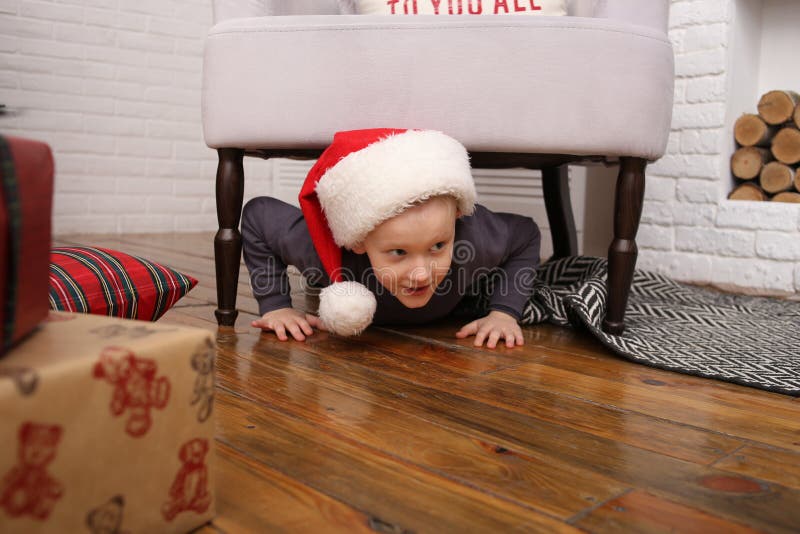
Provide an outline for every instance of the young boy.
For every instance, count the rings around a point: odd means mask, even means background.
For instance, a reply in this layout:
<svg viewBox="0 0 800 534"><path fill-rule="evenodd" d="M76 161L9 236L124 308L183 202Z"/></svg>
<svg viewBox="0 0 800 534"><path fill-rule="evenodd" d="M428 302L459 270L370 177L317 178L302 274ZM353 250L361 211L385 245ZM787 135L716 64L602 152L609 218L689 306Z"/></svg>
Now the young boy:
<svg viewBox="0 0 800 534"><path fill-rule="evenodd" d="M262 317L251 326L274 331L280 340L304 340L316 327L343 335L359 334L368 324L420 324L445 317L453 311L478 278L499 268L504 278L489 298L489 314L462 326L455 337L475 336L474 345L494 348L502 338L508 347L523 344L522 332L517 322L532 291L534 269L539 265L540 231L531 218L493 212L475 203L476 194L467 152L461 144L438 131L374 129L339 132L309 173L299 197L302 210L267 196L253 199L244 207L242 227L244 255ZM319 317L292 309L285 266L295 265L311 283L325 286L320 295Z"/></svg>

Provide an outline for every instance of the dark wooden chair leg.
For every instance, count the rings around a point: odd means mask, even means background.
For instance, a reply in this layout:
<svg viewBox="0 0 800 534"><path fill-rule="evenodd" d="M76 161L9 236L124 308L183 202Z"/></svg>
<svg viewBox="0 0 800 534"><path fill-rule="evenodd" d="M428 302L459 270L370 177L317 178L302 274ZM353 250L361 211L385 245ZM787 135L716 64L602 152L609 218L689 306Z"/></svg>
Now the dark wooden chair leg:
<svg viewBox="0 0 800 534"><path fill-rule="evenodd" d="M608 298L606 315L602 327L607 334L621 335L624 329L624 317L638 253L635 237L638 230L644 197L646 160L639 158L621 158L616 190L614 218L614 238L609 248L608 257Z"/></svg>
<svg viewBox="0 0 800 534"><path fill-rule="evenodd" d="M216 178L216 200L219 229L215 236L214 245L218 307L215 312L219 326L233 326L237 317L236 303L237 289L241 257L242 241L239 225L243 201L244 174L243 167L243 150L231 148L218 149L219 160Z"/></svg>
<svg viewBox="0 0 800 534"><path fill-rule="evenodd" d="M552 239L554 259L570 256L577 254L577 236L569 192L568 173L568 165L555 166L542 169L542 179L544 198Z"/></svg>

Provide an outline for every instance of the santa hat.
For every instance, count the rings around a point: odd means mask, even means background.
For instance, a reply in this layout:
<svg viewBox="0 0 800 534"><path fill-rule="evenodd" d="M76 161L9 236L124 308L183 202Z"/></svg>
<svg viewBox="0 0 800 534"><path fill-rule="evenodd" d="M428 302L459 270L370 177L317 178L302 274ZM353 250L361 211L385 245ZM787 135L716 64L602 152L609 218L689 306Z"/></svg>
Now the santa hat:
<svg viewBox="0 0 800 534"><path fill-rule="evenodd" d="M440 132L427 130L383 129L369 129L336 133L332 142L309 172L299 196L300 205L317 253L332 283L320 293L319 316L326 328L340 335L357 335L370 324L376 308L376 300L373 294L359 282L343 280L341 247L352 248L361 244L368 233L381 223L401 213L416 203L440 195L454 196L461 214L470 215L474 210L476 194L467 151L459 142Z"/></svg>

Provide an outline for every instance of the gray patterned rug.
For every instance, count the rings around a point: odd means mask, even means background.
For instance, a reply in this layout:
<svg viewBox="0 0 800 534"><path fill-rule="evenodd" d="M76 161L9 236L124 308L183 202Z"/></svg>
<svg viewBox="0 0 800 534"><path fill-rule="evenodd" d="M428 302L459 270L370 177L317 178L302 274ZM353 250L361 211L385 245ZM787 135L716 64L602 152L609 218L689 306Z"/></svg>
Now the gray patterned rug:
<svg viewBox="0 0 800 534"><path fill-rule="evenodd" d="M725 381L800 397L800 303L776 299L726 294L678 283L660 275L644 271L636 271L625 317L626 330L622 336L608 335L600 329L605 312L607 260L599 258L576 256L553 261L539 267L534 293L524 312L523 324L549 323L584 327L616 354L633 361L658 368ZM486 302L482 293L473 304L482 307Z"/></svg>

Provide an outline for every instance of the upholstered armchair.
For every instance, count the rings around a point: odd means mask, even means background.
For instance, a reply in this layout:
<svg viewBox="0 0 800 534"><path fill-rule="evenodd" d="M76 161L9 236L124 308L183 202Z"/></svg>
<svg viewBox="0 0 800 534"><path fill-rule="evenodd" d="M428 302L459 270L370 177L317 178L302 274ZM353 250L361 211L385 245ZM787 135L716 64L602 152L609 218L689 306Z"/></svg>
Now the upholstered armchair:
<svg viewBox="0 0 800 534"><path fill-rule="evenodd" d="M439 129L461 141L468 148L475 168L519 167L542 170L544 196L556 257L578 252L565 172L569 164L605 163L619 165L614 214L614 236L609 248L608 304L604 330L620 335L637 253L636 237L644 195L646 165L664 154L670 127L673 93L673 51L666 34L669 0L568 0L569 16L403 16L341 15L337 0L214 0L214 24L206 40L202 105L205 142L219 153L216 190L219 227L215 241L219 325L233 325L241 250L239 223L243 197L243 156L314 158L329 144L335 131L375 127Z"/></svg>

